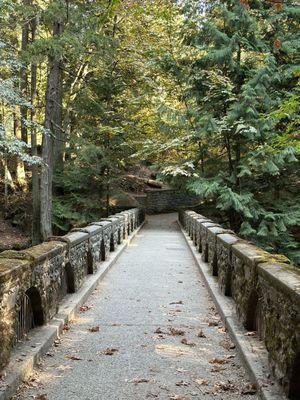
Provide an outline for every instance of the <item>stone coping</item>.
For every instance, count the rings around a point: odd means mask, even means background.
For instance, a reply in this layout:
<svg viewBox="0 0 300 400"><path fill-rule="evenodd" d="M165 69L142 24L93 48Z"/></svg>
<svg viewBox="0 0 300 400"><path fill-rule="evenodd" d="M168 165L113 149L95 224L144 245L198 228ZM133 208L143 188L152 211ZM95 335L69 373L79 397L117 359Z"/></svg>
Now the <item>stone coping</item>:
<svg viewBox="0 0 300 400"><path fill-rule="evenodd" d="M101 233L102 230L101 227L100 227L96 225L88 225L88 226L81 228L75 228L70 231L71 232L79 232L88 233L90 237L91 236L94 236L100 233Z"/></svg>
<svg viewBox="0 0 300 400"><path fill-rule="evenodd" d="M263 277L269 281L273 286L277 288L288 296L292 297L292 301L296 303L300 308L300 272L297 268L281 263L270 263L266 262L258 265L258 273Z"/></svg>
<svg viewBox="0 0 300 400"><path fill-rule="evenodd" d="M242 240L233 234L229 233L222 233L217 236L217 243L219 243L223 245L228 248L240 241Z"/></svg>
<svg viewBox="0 0 300 400"><path fill-rule="evenodd" d="M0 260L0 285L4 283L9 279L13 279L14 275L18 273L20 269L23 269L30 268L30 264L28 260L23 259L16 259L1 257Z"/></svg>
<svg viewBox="0 0 300 400"><path fill-rule="evenodd" d="M15 251L11 250L5 251L0 254L0 258L24 259L31 262L31 263L36 264L48 258L54 257L61 252L66 249L66 245L62 244L59 239L57 241L56 237L54 240L50 240L41 244L34 246L22 251Z"/></svg>

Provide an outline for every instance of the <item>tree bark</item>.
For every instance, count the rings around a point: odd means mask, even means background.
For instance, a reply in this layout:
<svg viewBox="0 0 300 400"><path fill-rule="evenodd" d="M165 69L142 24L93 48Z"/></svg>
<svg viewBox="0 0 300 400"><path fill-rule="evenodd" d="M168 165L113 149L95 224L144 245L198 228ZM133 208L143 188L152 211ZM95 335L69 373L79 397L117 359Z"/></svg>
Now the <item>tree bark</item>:
<svg viewBox="0 0 300 400"><path fill-rule="evenodd" d="M28 90L28 73L27 66L24 62L20 69L20 90L23 98L27 100ZM22 105L20 106L21 122L21 138L26 144L28 141L28 134L26 125L25 121L26 121L28 116L27 113L27 107ZM21 52L24 53L27 49L29 38L29 21L25 20L27 21L23 21L22 31ZM25 7L31 5L31 0L23 0L23 6Z"/></svg>
<svg viewBox="0 0 300 400"><path fill-rule="evenodd" d="M40 191L39 170L39 166L33 164L32 169L32 245L39 244L41 240L40 223ZM37 65L33 62L31 65L31 102L32 106L34 106L36 98L37 88ZM38 156L37 142L37 138L35 129L32 124L31 129L31 152L32 156ZM37 21L34 17L31 22L31 40L32 44L35 40L37 27ZM33 107L30 111L30 119L33 124L35 117L35 111Z"/></svg>
<svg viewBox="0 0 300 400"><path fill-rule="evenodd" d="M45 126L47 133L43 135L42 150L43 167L41 175L40 196L41 218L41 231L42 239L45 240L52 235L52 186L54 163L55 158L53 153L55 138L60 137L61 131L61 112L62 106L61 102L62 98L62 57L59 55L49 56L49 70L47 82L45 113ZM58 37L62 35L63 29L63 24L62 20L58 19L53 23L53 38Z"/></svg>

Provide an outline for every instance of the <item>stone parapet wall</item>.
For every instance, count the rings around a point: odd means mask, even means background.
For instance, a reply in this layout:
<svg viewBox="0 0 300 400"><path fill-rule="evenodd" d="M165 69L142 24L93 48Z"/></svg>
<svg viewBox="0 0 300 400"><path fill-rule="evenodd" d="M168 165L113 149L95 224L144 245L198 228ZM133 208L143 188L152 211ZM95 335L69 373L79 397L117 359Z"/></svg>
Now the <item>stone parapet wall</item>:
<svg viewBox="0 0 300 400"><path fill-rule="evenodd" d="M180 211L179 220L182 226L187 232L202 255L202 259L210 265L212 275L216 276L220 291L226 296L231 296L235 303L237 315L246 330L257 332L258 337L263 341L268 352L271 371L290 399L296 399L300 392L300 271L289 264L289 260L285 256L271 254L240 238L230 231L225 229L193 211Z"/></svg>
<svg viewBox="0 0 300 400"><path fill-rule="evenodd" d="M197 196L189 194L184 192L171 189L152 189L147 191L146 191L144 195L138 195L134 197L140 205L138 206L146 210L147 214L153 214L171 212L177 211L183 208L192 207L196 206L198 200Z"/></svg>
<svg viewBox="0 0 300 400"><path fill-rule="evenodd" d="M88 274L94 274L108 256L109 252L114 251L118 245L132 233L144 220L144 211L134 208L117 214L93 223L86 227L73 230L64 236L52 237L46 242L22 251L5 251L0 254L0 371L8 361L12 348L17 341L26 338L29 329L47 323L57 312L61 299L68 293L73 293L79 290Z"/></svg>

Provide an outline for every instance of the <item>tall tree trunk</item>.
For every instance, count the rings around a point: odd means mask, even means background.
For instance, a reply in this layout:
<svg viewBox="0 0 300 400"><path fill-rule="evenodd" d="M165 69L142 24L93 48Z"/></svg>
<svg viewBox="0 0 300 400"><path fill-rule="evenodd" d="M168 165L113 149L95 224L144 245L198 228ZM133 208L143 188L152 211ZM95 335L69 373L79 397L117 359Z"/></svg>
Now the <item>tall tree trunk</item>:
<svg viewBox="0 0 300 400"><path fill-rule="evenodd" d="M28 72L26 63L23 63L20 69L20 90L23 98L27 100L28 94ZM28 141L28 136L27 127L25 122L27 118L27 107L22 105L20 106L21 122L21 138L26 144ZM29 20L24 20L22 27L22 35L21 50L23 54L27 49L29 38ZM23 0L23 6L26 7L31 5L31 0Z"/></svg>
<svg viewBox="0 0 300 400"><path fill-rule="evenodd" d="M32 244L35 245L41 242L40 222L40 191L39 172L39 168L37 165L33 165L32 168ZM33 107L36 99L37 77L37 66L34 62L31 65L31 103ZM31 131L31 152L32 156L38 156L37 142L37 138L35 129L32 124ZM31 42L33 43L35 40L37 25L37 21L35 17L31 21ZM30 119L32 123L34 122L35 114L34 108L32 108L30 112Z"/></svg>
<svg viewBox="0 0 300 400"><path fill-rule="evenodd" d="M42 152L43 166L41 176L40 194L41 220L41 232L43 241L52 235L52 186L54 162L54 156L53 152L54 148L54 142L56 137L60 137L61 131L61 110L62 106L61 102L62 82L62 57L59 55L49 56L49 70L47 82L45 113L45 127L49 133L43 134ZM58 37L62 35L63 29L63 24L61 20L55 20L53 27L53 37Z"/></svg>

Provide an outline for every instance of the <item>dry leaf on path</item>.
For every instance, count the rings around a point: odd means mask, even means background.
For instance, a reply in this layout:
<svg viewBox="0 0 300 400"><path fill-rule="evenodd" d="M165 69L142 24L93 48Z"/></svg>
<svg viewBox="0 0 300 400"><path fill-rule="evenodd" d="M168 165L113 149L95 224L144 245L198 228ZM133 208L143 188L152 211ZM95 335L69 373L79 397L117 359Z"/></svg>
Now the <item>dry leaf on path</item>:
<svg viewBox="0 0 300 400"><path fill-rule="evenodd" d="M152 393L148 393L146 396L146 398L159 398L159 394Z"/></svg>
<svg viewBox="0 0 300 400"><path fill-rule="evenodd" d="M46 394L39 394L35 396L34 399L37 400L47 400Z"/></svg>
<svg viewBox="0 0 300 400"><path fill-rule="evenodd" d="M181 341L182 344L192 347L195 347L196 345L195 343L189 342L188 342L186 338L183 338Z"/></svg>
<svg viewBox="0 0 300 400"><path fill-rule="evenodd" d="M213 392L228 391L230 391L235 390L235 386L229 381L227 382L218 382L214 385Z"/></svg>
<svg viewBox="0 0 300 400"><path fill-rule="evenodd" d="M133 383L136 385L142 383L149 383L149 379L141 378L136 378L128 382Z"/></svg>
<svg viewBox="0 0 300 400"><path fill-rule="evenodd" d="M178 381L180 382L176 382L175 385L178 386L188 386L191 384L185 381Z"/></svg>
<svg viewBox="0 0 300 400"><path fill-rule="evenodd" d="M202 329L198 332L197 337L202 338L206 338L206 336L203 332Z"/></svg>
<svg viewBox="0 0 300 400"><path fill-rule="evenodd" d="M77 356L75 356L71 355L73 356L69 356L65 357L71 360L74 360L79 361L77 360L81 360L83 359Z"/></svg>
<svg viewBox="0 0 300 400"><path fill-rule="evenodd" d="M255 331L251 331L247 332L243 335L247 336L251 336L250 337L258 335L257 334L257 332Z"/></svg>
<svg viewBox="0 0 300 400"><path fill-rule="evenodd" d="M98 353L99 354L105 355L109 355L111 356L115 354L115 353L119 351L118 349L114 348L108 348L102 352Z"/></svg>
<svg viewBox="0 0 300 400"><path fill-rule="evenodd" d="M235 358L235 354L231 354L231 355L226 356L226 359L231 359Z"/></svg>
<svg viewBox="0 0 300 400"><path fill-rule="evenodd" d="M70 326L68 325L64 325L63 330L64 332L65 330L65 332L70 330Z"/></svg>
<svg viewBox="0 0 300 400"><path fill-rule="evenodd" d="M175 336L182 336L186 333L182 330L178 329L171 327L170 329L169 327L170 335Z"/></svg>
<svg viewBox="0 0 300 400"><path fill-rule="evenodd" d="M82 313L87 311L93 307L91 306L81 306L79 309L80 312Z"/></svg>
<svg viewBox="0 0 300 400"><path fill-rule="evenodd" d="M91 332L99 332L100 331L100 327L99 326L95 326L93 327L92 327L88 329L90 333Z"/></svg>
<svg viewBox="0 0 300 400"><path fill-rule="evenodd" d="M199 385L208 385L209 381L205 379L196 379L195 382Z"/></svg>
<svg viewBox="0 0 300 400"><path fill-rule="evenodd" d="M209 363L212 364L224 364L228 363L228 360L224 359L216 358L214 358L210 360Z"/></svg>
<svg viewBox="0 0 300 400"><path fill-rule="evenodd" d="M235 348L236 347L234 343L228 340L221 340L219 344L224 348L227 350L230 350Z"/></svg>
<svg viewBox="0 0 300 400"><path fill-rule="evenodd" d="M251 395L255 394L257 392L257 388L255 384L249 383L248 384L247 383L241 391L241 394L244 395L250 394Z"/></svg>
<svg viewBox="0 0 300 400"><path fill-rule="evenodd" d="M211 372L216 373L217 373L221 372L225 370L225 368L217 365L215 365L211 370Z"/></svg>

